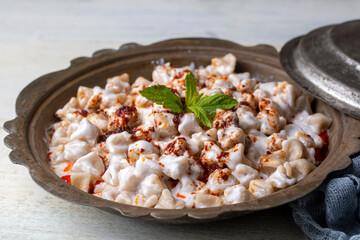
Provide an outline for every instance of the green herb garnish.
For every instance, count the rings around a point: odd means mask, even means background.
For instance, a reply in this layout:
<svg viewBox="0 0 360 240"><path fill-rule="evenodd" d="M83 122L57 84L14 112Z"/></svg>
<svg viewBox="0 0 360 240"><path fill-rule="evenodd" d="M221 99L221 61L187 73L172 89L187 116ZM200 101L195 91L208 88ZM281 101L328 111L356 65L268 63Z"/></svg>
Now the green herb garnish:
<svg viewBox="0 0 360 240"><path fill-rule="evenodd" d="M172 111L176 113L193 112L203 125L210 127L213 125L211 119L216 112L216 109L229 109L237 105L239 103L230 96L223 94L216 94L211 96L207 96L203 97L203 94L197 95L196 84L196 80L193 75L189 72L186 76L185 80L186 90L185 103L185 107L180 98L164 85L155 85L144 89L140 91L141 95L151 101L157 104L162 105Z"/></svg>

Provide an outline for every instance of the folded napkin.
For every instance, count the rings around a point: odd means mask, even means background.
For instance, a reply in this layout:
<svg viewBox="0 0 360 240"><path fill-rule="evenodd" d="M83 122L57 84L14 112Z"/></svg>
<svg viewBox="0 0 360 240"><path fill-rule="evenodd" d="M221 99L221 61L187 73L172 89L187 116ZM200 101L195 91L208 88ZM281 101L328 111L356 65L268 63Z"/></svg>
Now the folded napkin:
<svg viewBox="0 0 360 240"><path fill-rule="evenodd" d="M360 205L360 155L352 159L352 164L344 170L333 173L329 176L321 186L309 194L298 200L290 204L293 210L293 216L295 221L302 229L307 236L312 239L360 239L360 213L359 209Z"/></svg>

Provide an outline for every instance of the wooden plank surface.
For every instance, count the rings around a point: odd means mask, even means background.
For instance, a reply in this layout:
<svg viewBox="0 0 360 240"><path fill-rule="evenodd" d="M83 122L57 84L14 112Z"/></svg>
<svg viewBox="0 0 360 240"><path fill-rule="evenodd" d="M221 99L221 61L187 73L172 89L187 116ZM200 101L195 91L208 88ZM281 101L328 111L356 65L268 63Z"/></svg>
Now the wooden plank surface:
<svg viewBox="0 0 360 240"><path fill-rule="evenodd" d="M14 108L16 97L24 86L41 75L67 67L71 59L80 56L89 56L92 52L104 48L116 48L125 42L137 42L146 44L165 39L180 37L213 37L226 39L246 45L255 45L261 43L271 44L279 48L288 40L323 25L344 21L359 17L360 1L309 1L266 1L168 1L162 0L144 1L102 1L80 0L48 1L44 0L34 1L19 0L13 1L0 0L0 126L6 121L15 117ZM8 158L9 150L0 142L0 239L305 239L303 233L293 222L289 207L285 206L226 221L193 225L167 225L115 216L98 210L66 202L49 194L35 184L24 167L11 164ZM2 139L6 134L1 126L0 135Z"/></svg>

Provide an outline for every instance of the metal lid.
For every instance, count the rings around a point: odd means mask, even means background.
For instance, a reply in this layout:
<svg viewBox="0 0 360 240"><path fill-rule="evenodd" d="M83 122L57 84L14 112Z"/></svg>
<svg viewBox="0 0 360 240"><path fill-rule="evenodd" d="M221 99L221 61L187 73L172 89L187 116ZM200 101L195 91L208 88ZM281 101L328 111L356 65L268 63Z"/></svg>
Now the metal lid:
<svg viewBox="0 0 360 240"><path fill-rule="evenodd" d="M339 110L348 114L356 118L360 119L360 20L356 20L336 25L326 26L315 30L303 36L290 40L282 49L280 55L281 59L281 63L287 72L294 80L311 93Z"/></svg>

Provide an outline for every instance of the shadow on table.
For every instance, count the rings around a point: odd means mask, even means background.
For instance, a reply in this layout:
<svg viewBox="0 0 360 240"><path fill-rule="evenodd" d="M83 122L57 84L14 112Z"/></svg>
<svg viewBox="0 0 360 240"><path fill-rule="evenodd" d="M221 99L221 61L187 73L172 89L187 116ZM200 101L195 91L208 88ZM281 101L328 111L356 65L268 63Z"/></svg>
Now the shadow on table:
<svg viewBox="0 0 360 240"><path fill-rule="evenodd" d="M111 216L115 226L118 222L118 227L128 232L131 239L155 239L159 240L164 239L179 239L183 240L198 239L214 239L225 240L229 239L233 240L238 239L306 239L304 235L298 226L294 222L291 215L291 209L287 206L282 206L277 208L258 212L233 219L207 223L178 225L159 223L135 219L120 217L113 215Z"/></svg>

